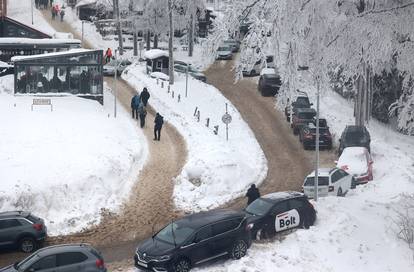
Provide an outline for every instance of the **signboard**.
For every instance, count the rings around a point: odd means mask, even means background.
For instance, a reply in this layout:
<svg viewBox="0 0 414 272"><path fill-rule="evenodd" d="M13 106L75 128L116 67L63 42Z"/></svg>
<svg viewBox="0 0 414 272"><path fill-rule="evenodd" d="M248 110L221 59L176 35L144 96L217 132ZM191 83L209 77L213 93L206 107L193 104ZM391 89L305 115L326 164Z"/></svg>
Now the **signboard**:
<svg viewBox="0 0 414 272"><path fill-rule="evenodd" d="M222 116L222 122L227 125L231 123L232 122L232 118L230 114L226 113Z"/></svg>

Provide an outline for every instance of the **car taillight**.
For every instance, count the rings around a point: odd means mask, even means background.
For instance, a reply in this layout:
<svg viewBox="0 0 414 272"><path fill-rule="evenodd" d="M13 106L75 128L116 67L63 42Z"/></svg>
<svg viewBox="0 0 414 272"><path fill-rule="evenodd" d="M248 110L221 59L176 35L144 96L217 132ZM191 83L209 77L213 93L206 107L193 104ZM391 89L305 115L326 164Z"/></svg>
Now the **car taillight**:
<svg viewBox="0 0 414 272"><path fill-rule="evenodd" d="M38 231L41 231L43 228L43 224L35 223L37 224L33 224L33 228Z"/></svg>
<svg viewBox="0 0 414 272"><path fill-rule="evenodd" d="M328 191L329 192L333 192L334 190L334 186L329 186Z"/></svg>
<svg viewBox="0 0 414 272"><path fill-rule="evenodd" d="M254 223L249 223L251 224L247 224L245 228L246 231L250 231L254 226Z"/></svg>
<svg viewBox="0 0 414 272"><path fill-rule="evenodd" d="M97 261L96 259L96 264L97 268L102 269L104 268L104 260L102 259L98 259Z"/></svg>
<svg viewBox="0 0 414 272"><path fill-rule="evenodd" d="M312 137L313 139L312 134L306 134L305 133L304 138L308 139L312 139Z"/></svg>

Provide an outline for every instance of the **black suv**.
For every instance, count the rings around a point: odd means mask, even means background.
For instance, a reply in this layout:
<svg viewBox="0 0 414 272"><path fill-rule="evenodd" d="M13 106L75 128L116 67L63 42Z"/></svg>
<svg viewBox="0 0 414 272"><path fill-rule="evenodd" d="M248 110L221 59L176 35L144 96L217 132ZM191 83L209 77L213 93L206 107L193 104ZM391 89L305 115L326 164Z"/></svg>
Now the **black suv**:
<svg viewBox="0 0 414 272"><path fill-rule="evenodd" d="M273 236L277 233L299 227L308 228L313 225L316 219L316 211L305 195L299 192L287 191L268 194L257 199L248 206L245 211L248 216L248 228L251 229L252 237L258 239L268 238Z"/></svg>
<svg viewBox="0 0 414 272"><path fill-rule="evenodd" d="M279 90L279 89L282 84L280 76L275 73L266 73L261 75L259 81L258 85L258 89L262 96L273 96L277 94Z"/></svg>
<svg viewBox="0 0 414 272"><path fill-rule="evenodd" d="M345 129L341 135L341 138L339 139L340 143L338 151L339 155L341 155L344 148L353 146L366 147L370 153L370 141L371 141L369 132L368 131L365 126L348 125Z"/></svg>
<svg viewBox="0 0 414 272"><path fill-rule="evenodd" d="M308 123L308 124L301 127L299 135L299 139L302 143L305 150L315 146L316 144L316 127L314 123L312 122L313 123ZM319 145L320 147L324 147L328 149L332 149L332 136L329 130L329 127L325 126L325 127L320 126L319 130ZM321 126L321 120L325 120L324 119L320 119L320 124Z"/></svg>
<svg viewBox="0 0 414 272"><path fill-rule="evenodd" d="M47 235L47 230L43 220L33 215L28 212L18 211L13 211L11 212L4 212L0 213L0 246L7 247L19 248L22 252L28 253L33 251L40 246L45 239Z"/></svg>
<svg viewBox="0 0 414 272"><path fill-rule="evenodd" d="M309 108L314 104L310 103L310 102L308 97L306 93L302 92L300 93L304 93L301 95L296 97L296 98L292 103L290 106L289 102L288 100L288 104L285 108L285 113L286 119L289 123L290 120L290 116L291 112L292 109L292 115L296 113L297 111L297 109L304 108Z"/></svg>
<svg viewBox="0 0 414 272"><path fill-rule="evenodd" d="M150 238L138 245L134 259L135 266L141 270L150 271L177 271L184 272L189 271L191 267L224 256L228 256L234 259L239 259L245 255L249 246L251 245L250 232L247 223L245 213L228 210L213 210L211 211L198 213L187 216L171 223Z"/></svg>

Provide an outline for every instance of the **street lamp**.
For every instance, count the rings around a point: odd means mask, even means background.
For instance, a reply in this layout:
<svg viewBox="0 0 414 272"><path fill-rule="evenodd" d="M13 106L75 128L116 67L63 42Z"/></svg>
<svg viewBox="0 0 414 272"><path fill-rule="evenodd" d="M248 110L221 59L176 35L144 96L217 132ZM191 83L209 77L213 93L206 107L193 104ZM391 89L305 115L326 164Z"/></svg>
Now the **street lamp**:
<svg viewBox="0 0 414 272"><path fill-rule="evenodd" d="M82 47L84 47L84 20L82 20L82 30L81 39Z"/></svg>
<svg viewBox="0 0 414 272"><path fill-rule="evenodd" d="M33 12L34 14L33 7L33 1L35 0L31 0L31 24L34 25L34 15Z"/></svg>
<svg viewBox="0 0 414 272"><path fill-rule="evenodd" d="M115 74L114 91L114 118L116 118L117 114L117 89L118 73L118 69L122 61L118 60L118 49L116 49L115 52L115 59L116 63L115 68Z"/></svg>

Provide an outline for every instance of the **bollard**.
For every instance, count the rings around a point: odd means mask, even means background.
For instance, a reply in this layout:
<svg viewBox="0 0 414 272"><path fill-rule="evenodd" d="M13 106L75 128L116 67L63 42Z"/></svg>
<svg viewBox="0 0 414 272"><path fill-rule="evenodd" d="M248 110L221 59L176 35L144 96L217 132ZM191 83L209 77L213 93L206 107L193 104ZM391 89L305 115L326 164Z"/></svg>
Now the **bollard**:
<svg viewBox="0 0 414 272"><path fill-rule="evenodd" d="M172 91L172 98L174 98L174 91Z"/></svg>
<svg viewBox="0 0 414 272"><path fill-rule="evenodd" d="M161 81L161 88L164 88L164 81Z"/></svg>
<svg viewBox="0 0 414 272"><path fill-rule="evenodd" d="M178 103L179 103L181 98L180 93L178 96Z"/></svg>
<svg viewBox="0 0 414 272"><path fill-rule="evenodd" d="M218 135L218 133L219 125L215 125L217 126L214 126L214 134L217 135Z"/></svg>
<svg viewBox="0 0 414 272"><path fill-rule="evenodd" d="M200 122L200 111L198 111L197 114L197 122Z"/></svg>
<svg viewBox="0 0 414 272"><path fill-rule="evenodd" d="M206 121L206 127L209 127L210 118L208 118L206 119L207 123Z"/></svg>
<svg viewBox="0 0 414 272"><path fill-rule="evenodd" d="M168 93L170 93L170 85L168 85Z"/></svg>
<svg viewBox="0 0 414 272"><path fill-rule="evenodd" d="M157 86L159 83L159 79L157 77L156 82Z"/></svg>
<svg viewBox="0 0 414 272"><path fill-rule="evenodd" d="M198 109L198 107L196 107L194 112L193 116L196 116Z"/></svg>

